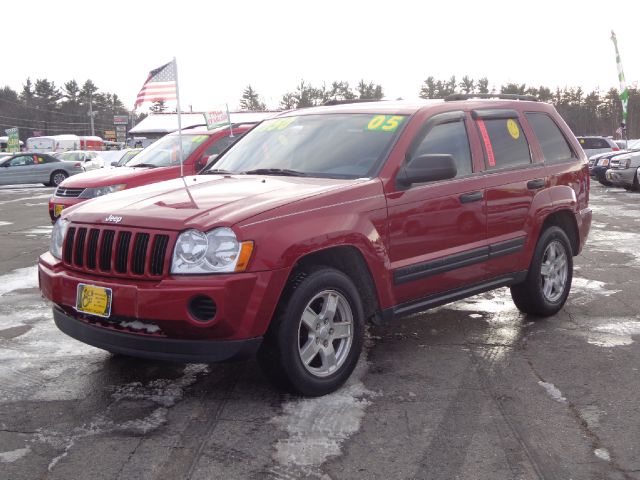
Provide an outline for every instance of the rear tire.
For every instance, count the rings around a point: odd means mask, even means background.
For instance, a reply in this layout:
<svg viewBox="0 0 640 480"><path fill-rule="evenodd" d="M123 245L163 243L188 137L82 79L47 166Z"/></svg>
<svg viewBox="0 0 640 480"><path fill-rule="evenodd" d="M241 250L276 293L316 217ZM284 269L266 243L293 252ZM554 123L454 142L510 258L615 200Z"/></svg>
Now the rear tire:
<svg viewBox="0 0 640 480"><path fill-rule="evenodd" d="M258 353L258 360L265 375L278 387L289 392L309 396L321 396L335 391L349 378L355 367L361 351L364 337L364 311L359 293L351 279L341 271L326 267L317 267L293 276L286 287L275 315Z"/></svg>
<svg viewBox="0 0 640 480"><path fill-rule="evenodd" d="M636 175L634 177L633 184L631 188L629 190L636 192L640 191L640 185L638 179L638 174L636 171Z"/></svg>
<svg viewBox="0 0 640 480"><path fill-rule="evenodd" d="M564 230L556 226L551 226L542 232L536 246L525 282L511 286L511 296L517 308L525 313L541 317L547 317L555 314L564 306L571 287L573 268L573 255L569 240Z"/></svg>
<svg viewBox="0 0 640 480"><path fill-rule="evenodd" d="M50 182L49 186L53 186L56 187L60 185L68 176L69 175L65 172L60 170L58 171L53 171L50 177Z"/></svg>

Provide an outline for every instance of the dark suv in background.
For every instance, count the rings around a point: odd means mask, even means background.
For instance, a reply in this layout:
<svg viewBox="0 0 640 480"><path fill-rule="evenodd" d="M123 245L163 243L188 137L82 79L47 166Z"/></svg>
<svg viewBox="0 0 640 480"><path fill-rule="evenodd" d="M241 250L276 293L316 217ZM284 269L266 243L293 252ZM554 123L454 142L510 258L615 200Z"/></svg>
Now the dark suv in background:
<svg viewBox="0 0 640 480"><path fill-rule="evenodd" d="M64 210L53 231L50 251L39 257L39 278L42 294L53 302L54 322L68 335L106 350L137 357L207 363L256 353L265 372L278 386L303 395L322 395L337 389L352 373L364 342L364 326L367 319L378 322L417 312L503 286L509 286L516 308L535 317L553 315L563 307L571 287L574 255L580 253L590 229L589 178L584 150L552 105L513 97L471 98L456 95L446 101L353 103L285 112L254 127L201 174L118 192Z"/></svg>

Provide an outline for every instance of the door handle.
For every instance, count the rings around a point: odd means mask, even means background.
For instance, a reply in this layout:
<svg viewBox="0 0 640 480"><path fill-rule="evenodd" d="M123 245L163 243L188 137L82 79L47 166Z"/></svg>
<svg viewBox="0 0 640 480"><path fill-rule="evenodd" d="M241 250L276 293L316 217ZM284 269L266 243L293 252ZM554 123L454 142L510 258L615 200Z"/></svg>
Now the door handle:
<svg viewBox="0 0 640 480"><path fill-rule="evenodd" d="M537 190L535 189L543 188L546 184L546 183L545 179L541 178L537 179L535 179L527 182L527 188L531 190Z"/></svg>
<svg viewBox="0 0 640 480"><path fill-rule="evenodd" d="M459 196L461 203L469 203L482 200L483 198L483 192L481 191L475 191L469 193L463 194Z"/></svg>

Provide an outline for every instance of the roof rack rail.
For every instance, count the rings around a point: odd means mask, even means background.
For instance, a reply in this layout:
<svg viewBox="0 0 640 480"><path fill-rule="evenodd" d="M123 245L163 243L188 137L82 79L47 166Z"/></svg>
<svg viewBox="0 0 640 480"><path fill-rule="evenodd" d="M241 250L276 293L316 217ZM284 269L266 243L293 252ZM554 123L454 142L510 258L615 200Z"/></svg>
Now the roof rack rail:
<svg viewBox="0 0 640 480"><path fill-rule="evenodd" d="M340 100L333 99L325 101L322 105L323 106L329 106L347 104L356 103L360 103L373 102L382 101L379 99L360 99Z"/></svg>
<svg viewBox="0 0 640 480"><path fill-rule="evenodd" d="M453 94L445 97L444 101L455 101L472 99L476 98L483 99L495 98L504 99L514 100L531 101L539 101L539 99L532 95L511 94L501 93L476 93L474 94Z"/></svg>

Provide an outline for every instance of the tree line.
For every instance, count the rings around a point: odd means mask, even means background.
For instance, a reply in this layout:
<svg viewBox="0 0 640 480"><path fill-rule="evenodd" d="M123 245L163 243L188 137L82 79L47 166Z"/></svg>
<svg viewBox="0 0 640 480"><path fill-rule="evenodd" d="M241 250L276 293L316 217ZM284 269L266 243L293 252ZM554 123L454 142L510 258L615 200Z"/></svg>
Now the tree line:
<svg viewBox="0 0 640 480"><path fill-rule="evenodd" d="M94 112L95 133L103 137L105 130L114 130L113 115L133 114L124 105L117 94L100 91L90 78L80 85L73 79L59 87L47 79L38 79L33 82L28 77L19 93L7 86L0 89L0 137L6 128L19 127L21 140L36 135L72 134L90 135L89 105ZM569 87L552 89L544 86L535 87L524 84L508 83L499 87L491 87L488 78L474 79L464 75L459 81L454 75L447 79L439 79L429 76L417 91L418 96L425 99L441 99L453 94L504 93L531 95L544 102L552 103L576 135L614 135L621 123L622 115L618 89L612 88L605 92L598 89L588 92L579 87ZM301 79L293 91L288 91L281 96L277 108L283 110L316 106L332 101L375 100L385 98L382 85L362 79L357 85L352 86L346 81L341 80L315 86ZM640 90L630 87L627 125L629 138L640 138ZM263 99L252 86L248 84L239 100L239 109L251 111L266 111L267 106ZM149 110L155 113L167 111L164 102L155 102ZM141 120L145 115L134 115L136 121Z"/></svg>
<svg viewBox="0 0 640 480"><path fill-rule="evenodd" d="M88 79L80 86L76 80L70 80L60 87L47 79L36 79L34 83L28 77L19 93L7 86L0 89L0 136L4 136L4 129L18 126L21 140L37 135L75 134L80 135L91 135L90 109L94 112L94 124L95 134L104 137L105 130L114 130L113 115L126 115L130 113L117 94L101 92L92 80Z"/></svg>
<svg viewBox="0 0 640 480"><path fill-rule="evenodd" d="M454 94L484 94L503 93L535 96L539 101L553 104L576 135L600 135L621 137L616 132L620 126L622 119L622 107L617 88L611 88L606 92L596 89L587 93L580 87L569 87L552 89L544 86L535 87L516 83L508 83L499 87L491 87L488 78L474 79L464 75L458 82L455 76L445 79L439 79L429 76L423 83L417 93L421 99L442 99ZM329 88L324 84L320 87L315 87L304 81L300 82L295 91L285 93L281 98L279 107L284 109L310 107L320 105L329 101L337 101L361 99L380 99L384 97L383 86L362 80L354 89L345 81L334 81ZM627 131L628 138L640 138L640 91L636 88L629 88ZM250 84L245 89L240 100L241 110L265 111L266 107L262 98Z"/></svg>

